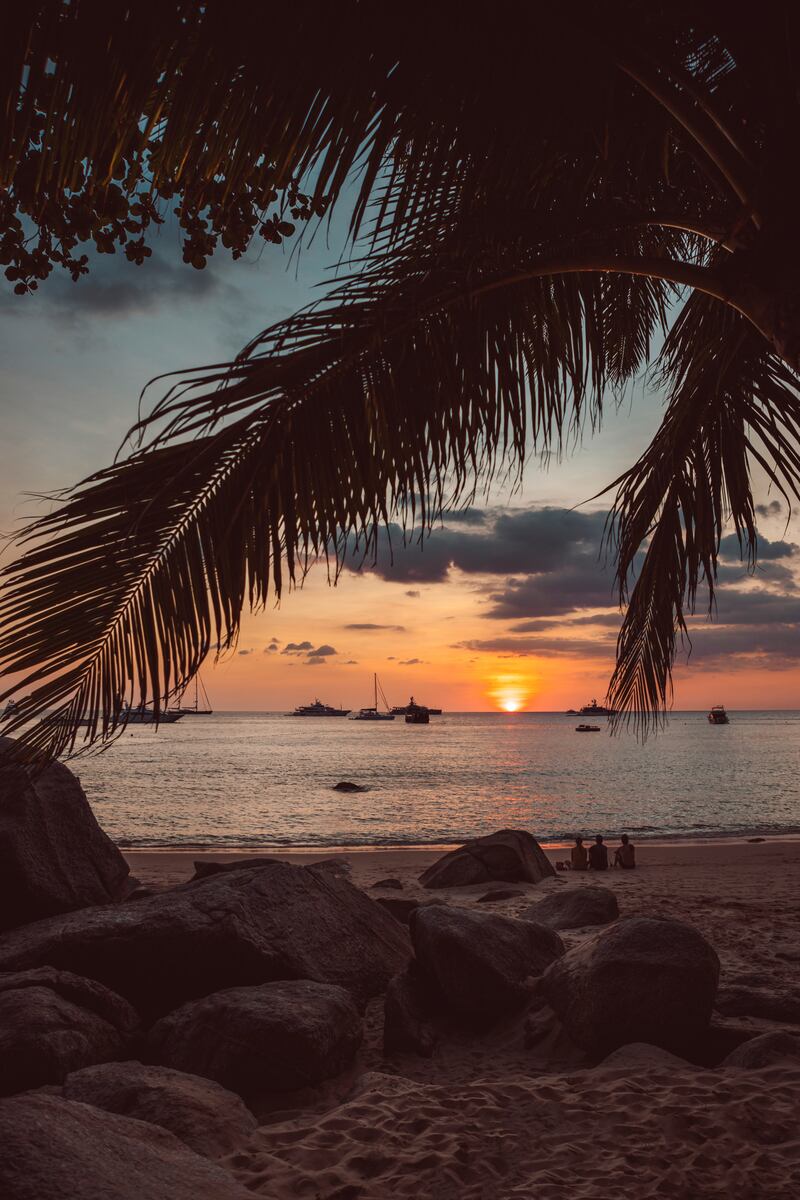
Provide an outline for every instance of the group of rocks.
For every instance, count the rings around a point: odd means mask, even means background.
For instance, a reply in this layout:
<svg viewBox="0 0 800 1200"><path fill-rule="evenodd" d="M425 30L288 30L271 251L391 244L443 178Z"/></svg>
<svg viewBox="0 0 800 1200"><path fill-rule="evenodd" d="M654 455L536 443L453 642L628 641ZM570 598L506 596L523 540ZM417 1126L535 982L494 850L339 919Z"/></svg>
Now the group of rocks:
<svg viewBox="0 0 800 1200"><path fill-rule="evenodd" d="M615 898L606 888L583 887L550 894L515 919L436 900L419 902L398 895L397 881L383 881L377 900L352 885L334 861L299 868L273 859L253 859L226 866L203 864L192 882L155 894L137 890L117 849L97 826L76 777L56 763L34 778L0 757L0 1097L0 1194L19 1200L65 1195L123 1200L137 1194L136 1176L146 1171L153 1197L250 1195L210 1159L230 1151L255 1128L250 1106L258 1097L312 1087L349 1069L362 1043L366 1002L385 994L385 1052L429 1054L451 1026L484 1029L518 1010L546 1011L595 1059L629 1042L647 1042L690 1057L709 1026L720 971L716 954L697 931L676 921L618 917ZM483 883L532 884L554 875L550 863L530 834L507 829L447 855L421 876L422 887L440 890ZM567 951L558 931L595 924L606 928Z"/></svg>

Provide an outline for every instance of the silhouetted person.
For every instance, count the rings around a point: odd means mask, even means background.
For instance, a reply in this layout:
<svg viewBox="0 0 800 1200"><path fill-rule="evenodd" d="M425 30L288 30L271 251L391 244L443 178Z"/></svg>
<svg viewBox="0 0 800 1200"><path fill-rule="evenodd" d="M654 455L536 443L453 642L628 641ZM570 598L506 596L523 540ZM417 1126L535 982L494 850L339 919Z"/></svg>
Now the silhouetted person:
<svg viewBox="0 0 800 1200"><path fill-rule="evenodd" d="M624 869L634 869L636 865L635 858L635 847L630 841L627 834L621 834L621 846L615 851L614 860L614 866Z"/></svg>
<svg viewBox="0 0 800 1200"><path fill-rule="evenodd" d="M590 870L603 871L608 870L608 853L603 841L603 835L596 835L595 844L591 846L588 853Z"/></svg>
<svg viewBox="0 0 800 1200"><path fill-rule="evenodd" d="M588 860L587 851L583 844L583 839L580 837L575 837L575 845L571 850L571 869L574 871L586 871L588 868Z"/></svg>

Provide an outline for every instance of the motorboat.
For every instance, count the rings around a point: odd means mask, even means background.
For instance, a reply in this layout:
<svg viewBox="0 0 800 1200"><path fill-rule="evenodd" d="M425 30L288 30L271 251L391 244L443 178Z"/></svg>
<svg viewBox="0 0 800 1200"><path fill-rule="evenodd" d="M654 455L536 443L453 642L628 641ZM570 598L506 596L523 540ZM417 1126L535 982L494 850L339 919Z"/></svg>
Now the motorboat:
<svg viewBox="0 0 800 1200"><path fill-rule="evenodd" d="M605 706L597 704L597 700L593 698L590 704L584 705L579 711L578 715L596 717L606 716L606 717L614 715L614 710Z"/></svg>
<svg viewBox="0 0 800 1200"><path fill-rule="evenodd" d="M408 704L395 706L390 709L392 713L399 716L405 716L411 711L422 708L430 715L442 715L442 709L419 705L415 701L412 695Z"/></svg>
<svg viewBox="0 0 800 1200"><path fill-rule="evenodd" d="M730 723L729 718L723 705L718 705L712 707L707 716L709 723L713 725L726 725Z"/></svg>
<svg viewBox="0 0 800 1200"><path fill-rule="evenodd" d="M575 727L575 731L583 733L590 732L600 732L600 726L596 726L583 723Z"/></svg>
<svg viewBox="0 0 800 1200"><path fill-rule="evenodd" d="M418 725L429 724L430 716L430 712L427 707L416 704L412 695L409 703L405 709L405 723L408 724Z"/></svg>
<svg viewBox="0 0 800 1200"><path fill-rule="evenodd" d="M341 707L335 708L322 702L317 697L312 704L298 706L293 712L287 715L294 717L344 717L348 715L351 710L346 710Z"/></svg>
<svg viewBox="0 0 800 1200"><path fill-rule="evenodd" d="M380 721L394 721L395 717L395 713L390 709L384 693L377 680L377 674L374 674L374 705L366 708L361 708L357 713L350 717L350 720L375 722ZM385 708L382 711L378 706L378 696L379 690Z"/></svg>

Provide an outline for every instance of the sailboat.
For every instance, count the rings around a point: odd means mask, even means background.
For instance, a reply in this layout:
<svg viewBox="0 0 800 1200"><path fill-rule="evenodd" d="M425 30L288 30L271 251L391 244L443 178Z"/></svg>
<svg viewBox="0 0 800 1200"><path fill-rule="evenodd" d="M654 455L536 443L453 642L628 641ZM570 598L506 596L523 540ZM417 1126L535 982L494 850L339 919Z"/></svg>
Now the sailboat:
<svg viewBox="0 0 800 1200"><path fill-rule="evenodd" d="M389 706L384 693L377 680L377 674L374 674L374 706L370 707L362 708L355 714L349 720L372 721L393 721L395 717L393 712L389 711ZM386 711L383 711L378 708L378 694L379 690Z"/></svg>
<svg viewBox="0 0 800 1200"><path fill-rule="evenodd" d="M207 692L198 672L195 676L194 700L193 704L186 703L186 688L178 698L177 705L169 710L170 714L179 714L185 716L213 715L213 711ZM204 707L200 707L201 692Z"/></svg>

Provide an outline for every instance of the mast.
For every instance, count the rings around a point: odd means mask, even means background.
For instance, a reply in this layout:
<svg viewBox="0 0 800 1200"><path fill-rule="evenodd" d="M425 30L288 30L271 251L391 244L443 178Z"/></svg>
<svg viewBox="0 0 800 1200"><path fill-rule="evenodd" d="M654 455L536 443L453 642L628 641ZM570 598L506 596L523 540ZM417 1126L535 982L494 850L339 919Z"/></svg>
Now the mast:
<svg viewBox="0 0 800 1200"><path fill-rule="evenodd" d="M377 681L377 675L375 671L374 676L374 707L377 714L378 708L378 704Z"/></svg>

